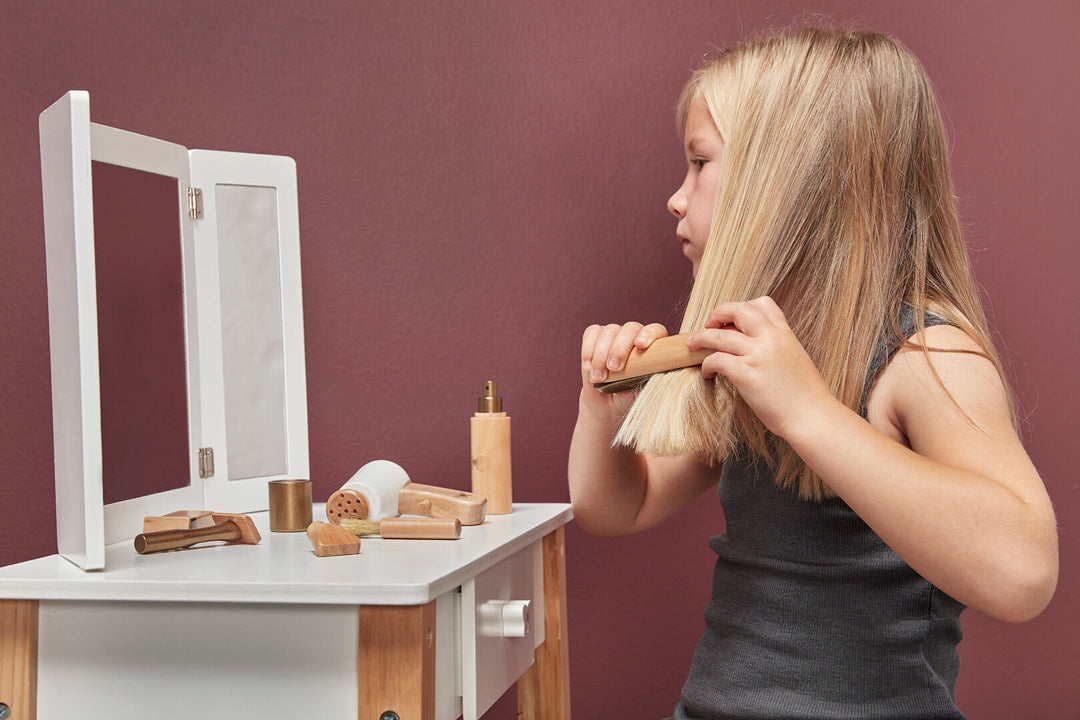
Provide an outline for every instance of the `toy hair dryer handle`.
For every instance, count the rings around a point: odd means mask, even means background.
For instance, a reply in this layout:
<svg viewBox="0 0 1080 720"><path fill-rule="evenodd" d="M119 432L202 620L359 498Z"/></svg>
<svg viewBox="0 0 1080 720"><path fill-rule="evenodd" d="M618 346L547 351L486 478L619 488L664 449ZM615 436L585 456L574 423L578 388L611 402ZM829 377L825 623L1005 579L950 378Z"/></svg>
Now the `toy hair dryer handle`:
<svg viewBox="0 0 1080 720"><path fill-rule="evenodd" d="M409 483L402 488L398 500L398 511L403 514L418 515L436 518L454 518L466 526L483 524L486 514L487 498L469 492L413 483Z"/></svg>

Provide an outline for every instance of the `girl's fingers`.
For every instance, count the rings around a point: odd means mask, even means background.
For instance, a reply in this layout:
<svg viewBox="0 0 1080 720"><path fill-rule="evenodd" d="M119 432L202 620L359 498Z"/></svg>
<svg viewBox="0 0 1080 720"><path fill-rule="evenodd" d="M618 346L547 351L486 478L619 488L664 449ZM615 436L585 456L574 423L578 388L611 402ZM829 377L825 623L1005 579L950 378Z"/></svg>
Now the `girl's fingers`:
<svg viewBox="0 0 1080 720"><path fill-rule="evenodd" d="M783 312L771 297L767 296L762 296L750 302L750 305L761 311L769 320L778 325L786 325L786 318Z"/></svg>
<svg viewBox="0 0 1080 720"><path fill-rule="evenodd" d="M634 340L634 346L642 350L646 349L656 340L667 336L668 332L666 327L659 323L652 323L642 328Z"/></svg>
<svg viewBox="0 0 1080 720"><path fill-rule="evenodd" d="M739 303L725 303L718 306L711 311L707 317L705 324L705 328L719 328L730 324L746 334L755 334L755 332L766 319L761 310L745 302Z"/></svg>
<svg viewBox="0 0 1080 720"><path fill-rule="evenodd" d="M730 376L736 366L735 361L752 351L752 339L730 324L718 329L707 329L694 333L687 338L687 348L693 351L704 349L715 351L705 359L701 367L702 376L706 379L712 379L718 375Z"/></svg>
<svg viewBox="0 0 1080 720"><path fill-rule="evenodd" d="M738 356L745 355L751 351L751 340L744 334L730 325L715 329L707 329L693 333L687 339L687 347L692 351L703 350L712 350Z"/></svg>
<svg viewBox="0 0 1080 720"><path fill-rule="evenodd" d="M712 379L718 376L723 376L733 380L732 376L738 369L738 356L729 353L721 352L717 352L708 356L702 364L701 369L702 376L707 380Z"/></svg>
<svg viewBox="0 0 1080 720"><path fill-rule="evenodd" d="M644 327L639 323L627 323L620 328L615 337L609 350L606 366L609 371L616 371L621 369L634 346L637 337Z"/></svg>
<svg viewBox="0 0 1080 720"><path fill-rule="evenodd" d="M593 356L595 345L602 329L600 325L590 325L583 333L581 353L581 361L583 365L591 365L591 361Z"/></svg>
<svg viewBox="0 0 1080 720"><path fill-rule="evenodd" d="M625 365L627 359L634 348L645 349L655 340L667 335L666 327L659 323L655 323L645 326L640 323L633 322L622 325L612 324L604 326L597 325L589 326L583 334L581 356L583 378L589 382L596 383L605 380L609 371L621 370Z"/></svg>
<svg viewBox="0 0 1080 720"><path fill-rule="evenodd" d="M739 330L749 335L755 335L773 325L787 323L782 312L772 299L766 296L747 302L723 303L712 310L707 317L705 324L705 328L719 328L725 325L733 325Z"/></svg>
<svg viewBox="0 0 1080 720"><path fill-rule="evenodd" d="M607 361L611 346L615 339L621 326L614 324L610 324L601 328L594 347L590 365L591 369L590 382L602 382L607 373Z"/></svg>

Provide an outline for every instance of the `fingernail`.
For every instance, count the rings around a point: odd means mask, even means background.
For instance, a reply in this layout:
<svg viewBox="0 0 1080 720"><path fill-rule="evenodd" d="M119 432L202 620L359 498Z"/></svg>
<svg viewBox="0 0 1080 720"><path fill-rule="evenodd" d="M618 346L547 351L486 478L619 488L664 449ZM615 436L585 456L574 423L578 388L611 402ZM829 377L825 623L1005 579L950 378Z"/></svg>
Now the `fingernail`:
<svg viewBox="0 0 1080 720"><path fill-rule="evenodd" d="M605 374L601 369L593 369L591 376L591 380L595 383L603 381Z"/></svg>

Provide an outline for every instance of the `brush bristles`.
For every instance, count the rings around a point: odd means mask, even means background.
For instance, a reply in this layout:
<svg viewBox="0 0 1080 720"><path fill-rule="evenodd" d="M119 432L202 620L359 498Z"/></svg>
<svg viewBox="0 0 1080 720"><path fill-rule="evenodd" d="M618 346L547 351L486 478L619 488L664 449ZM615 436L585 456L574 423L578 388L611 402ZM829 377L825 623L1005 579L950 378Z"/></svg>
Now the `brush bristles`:
<svg viewBox="0 0 1080 720"><path fill-rule="evenodd" d="M355 518L342 518L339 525L344 529L359 536L377 534L380 532L380 525L379 521Z"/></svg>

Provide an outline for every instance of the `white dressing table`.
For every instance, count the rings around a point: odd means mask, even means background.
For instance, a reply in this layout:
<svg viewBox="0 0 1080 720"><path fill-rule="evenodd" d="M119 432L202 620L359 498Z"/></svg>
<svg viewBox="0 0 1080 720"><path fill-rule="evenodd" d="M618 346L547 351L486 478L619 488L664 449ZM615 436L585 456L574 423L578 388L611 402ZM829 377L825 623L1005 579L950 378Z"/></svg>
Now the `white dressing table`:
<svg viewBox="0 0 1080 720"><path fill-rule="evenodd" d="M138 556L128 540L107 546L105 570L87 573L57 554L0 569L0 698L10 710L10 719L122 718L190 719L194 717L443 720L480 715L516 681L521 717L548 720L569 718L563 527L572 517L565 504L518 504L511 515L490 516L483 525L463 528L460 540L389 540L366 536L359 555L316 558L304 533L270 533L266 513L253 513L263 539L258 546L209 545L168 553ZM499 627L485 627L485 610L509 600L529 601L524 637L500 637Z"/></svg>
<svg viewBox="0 0 1080 720"><path fill-rule="evenodd" d="M69 91L39 117L48 282L58 554L0 569L0 720L128 718L294 718L385 720L476 720L516 681L522 718L568 719L563 526L571 519L569 504L517 504L510 515L491 516L453 541L363 539L360 555L317 559L305 534L269 532L267 481L309 478L299 223L295 162L289 157L188 149L178 144L91 122L88 92ZM260 545L206 547L139 557L131 545L144 517L197 509L251 514L263 536Z"/></svg>

